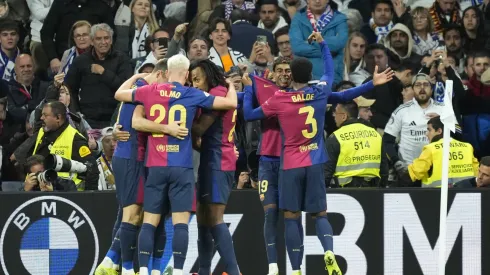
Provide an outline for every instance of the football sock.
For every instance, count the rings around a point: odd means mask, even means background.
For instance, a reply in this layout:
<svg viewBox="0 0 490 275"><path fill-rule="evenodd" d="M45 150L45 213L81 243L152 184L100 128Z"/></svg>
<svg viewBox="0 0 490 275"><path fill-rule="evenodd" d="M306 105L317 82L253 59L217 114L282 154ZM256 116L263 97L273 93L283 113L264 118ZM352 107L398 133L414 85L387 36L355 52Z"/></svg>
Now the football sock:
<svg viewBox="0 0 490 275"><path fill-rule="evenodd" d="M285 228L286 246L289 257L292 267L293 271L300 270L300 265L299 258L298 254L300 254L301 240L298 228L297 219L293 219L285 218Z"/></svg>
<svg viewBox="0 0 490 275"><path fill-rule="evenodd" d="M133 270L134 266L133 267L134 252L136 249L136 243L137 239L138 227L130 223L125 222L121 223L120 233L122 257L122 268L128 271Z"/></svg>
<svg viewBox="0 0 490 275"><path fill-rule="evenodd" d="M202 225L198 225L198 244L199 264L199 268L198 275L207 275L211 274L211 265L213 254L213 238L211 234L211 229L208 227Z"/></svg>
<svg viewBox="0 0 490 275"><path fill-rule="evenodd" d="M228 275L240 275L233 245L232 237L226 224L222 223L217 225L216 225L211 228L211 233L214 239L216 248L225 264L225 269Z"/></svg>
<svg viewBox="0 0 490 275"><path fill-rule="evenodd" d="M333 230L330 223L329 222L327 216L317 216L316 219L316 229L317 235L322 245L325 252L329 250L333 252Z"/></svg>
<svg viewBox="0 0 490 275"><path fill-rule="evenodd" d="M300 216L297 220L299 233L301 242L301 244L299 256L299 261L300 267L303 263L304 249L304 231L302 221L302 216Z"/></svg>
<svg viewBox="0 0 490 275"><path fill-rule="evenodd" d="M148 272L148 265L150 257L153 251L154 243L155 232L156 228L152 225L147 223L143 223L140 232L138 242L138 257L140 269L140 274L142 268L146 269L147 274Z"/></svg>
<svg viewBox="0 0 490 275"><path fill-rule="evenodd" d="M172 246L174 261L174 274L178 274L175 272L183 269L185 261L188 248L189 239L188 224L179 223L174 225L174 233L172 242Z"/></svg>
<svg viewBox="0 0 490 275"><path fill-rule="evenodd" d="M161 266L161 261L165 248L166 240L165 223L165 219L162 219L157 227L155 231L155 236L153 252L152 259L152 273L154 273L154 271L160 272Z"/></svg>
<svg viewBox="0 0 490 275"><path fill-rule="evenodd" d="M277 253L276 246L277 236L276 232L278 219L278 208L270 208L265 211L264 220L265 220L264 225L264 237L266 244L266 250L269 264L273 263L277 263Z"/></svg>

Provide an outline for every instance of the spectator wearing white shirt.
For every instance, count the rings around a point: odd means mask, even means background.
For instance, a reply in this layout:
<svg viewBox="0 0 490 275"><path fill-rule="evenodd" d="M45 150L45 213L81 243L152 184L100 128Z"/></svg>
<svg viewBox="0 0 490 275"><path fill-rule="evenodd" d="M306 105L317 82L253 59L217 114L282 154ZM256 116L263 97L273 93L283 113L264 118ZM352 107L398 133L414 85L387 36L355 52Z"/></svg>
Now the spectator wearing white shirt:
<svg viewBox="0 0 490 275"><path fill-rule="evenodd" d="M49 62L46 53L45 53L41 43L41 37L40 32L42 28L44 20L45 19L54 0L28 0L27 2L31 15L30 17L31 21L30 26L31 30L31 34L30 51L35 64L36 70L45 70L49 66Z"/></svg>

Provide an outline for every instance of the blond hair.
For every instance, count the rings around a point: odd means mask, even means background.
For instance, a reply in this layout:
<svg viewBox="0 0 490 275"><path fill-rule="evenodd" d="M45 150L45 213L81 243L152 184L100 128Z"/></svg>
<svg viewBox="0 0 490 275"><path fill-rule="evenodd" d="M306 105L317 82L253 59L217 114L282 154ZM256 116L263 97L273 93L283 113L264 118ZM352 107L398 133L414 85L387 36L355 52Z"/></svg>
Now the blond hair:
<svg viewBox="0 0 490 275"><path fill-rule="evenodd" d="M149 33L151 34L155 32L155 31L159 29L159 26L155 16L155 12L153 6L152 1L148 0L145 1L148 1L150 5L150 11L147 19L146 22L148 25ZM132 10L138 0L132 0L129 6L129 7L132 13ZM144 26L139 26L142 27Z"/></svg>
<svg viewBox="0 0 490 275"><path fill-rule="evenodd" d="M428 9L423 7L417 7L411 11L411 16L413 17L418 15L420 15L418 14L427 16L427 25L426 30L429 34L433 32L434 30L434 26ZM415 21L412 18L412 23L413 25ZM415 33L415 30L414 31Z"/></svg>
<svg viewBox="0 0 490 275"><path fill-rule="evenodd" d="M354 31L356 32L351 33L344 49L344 75L347 74L351 73L350 69L352 60L351 61L350 50L350 44L353 39L357 37L362 38L364 41L366 46L368 45L367 40L364 35L360 32L358 31ZM361 63L363 63L365 59L361 58Z"/></svg>

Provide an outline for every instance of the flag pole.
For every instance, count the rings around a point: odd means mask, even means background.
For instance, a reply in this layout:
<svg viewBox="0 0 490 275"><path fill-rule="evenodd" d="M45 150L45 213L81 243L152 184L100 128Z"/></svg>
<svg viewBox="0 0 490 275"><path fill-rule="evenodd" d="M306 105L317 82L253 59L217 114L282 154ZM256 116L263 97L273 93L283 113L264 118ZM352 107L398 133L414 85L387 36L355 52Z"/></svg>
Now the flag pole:
<svg viewBox="0 0 490 275"><path fill-rule="evenodd" d="M450 131L455 129L454 121L451 122L447 121L448 115L454 117L454 112L452 108L452 103L453 81L446 80L444 102L446 114L441 114L441 119L444 124L443 139L442 175L441 184L440 211L439 241L438 275L445 275L446 258L447 250L446 244L447 228L448 191L449 166L450 150Z"/></svg>

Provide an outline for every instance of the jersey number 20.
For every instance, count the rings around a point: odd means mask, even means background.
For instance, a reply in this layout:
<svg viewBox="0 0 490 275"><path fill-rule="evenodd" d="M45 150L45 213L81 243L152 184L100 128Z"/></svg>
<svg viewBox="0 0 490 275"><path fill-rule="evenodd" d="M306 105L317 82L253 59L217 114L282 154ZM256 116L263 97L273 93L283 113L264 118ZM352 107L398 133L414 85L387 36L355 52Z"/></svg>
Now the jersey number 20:
<svg viewBox="0 0 490 275"><path fill-rule="evenodd" d="M168 124L174 123L175 121L175 115L178 110L180 113L180 119L181 125L182 127L186 127L186 121L187 115L185 107L183 105L177 104L178 105L173 105L168 111ZM154 119L154 122L161 124L163 120L164 121L166 114L167 114L166 109L163 105L159 104L155 104L151 106L150 111L150 116L154 117L158 111L158 116ZM165 135L161 134L157 134L153 133L152 136L155 137L162 137Z"/></svg>
<svg viewBox="0 0 490 275"><path fill-rule="evenodd" d="M302 130L302 135L306 138L310 139L314 137L317 133L317 122L315 118L314 117L314 108L311 106L306 106L299 109L299 114L302 114L307 113L307 119L306 117L305 125L311 125L309 128L311 127L311 131L307 130L308 129Z"/></svg>

